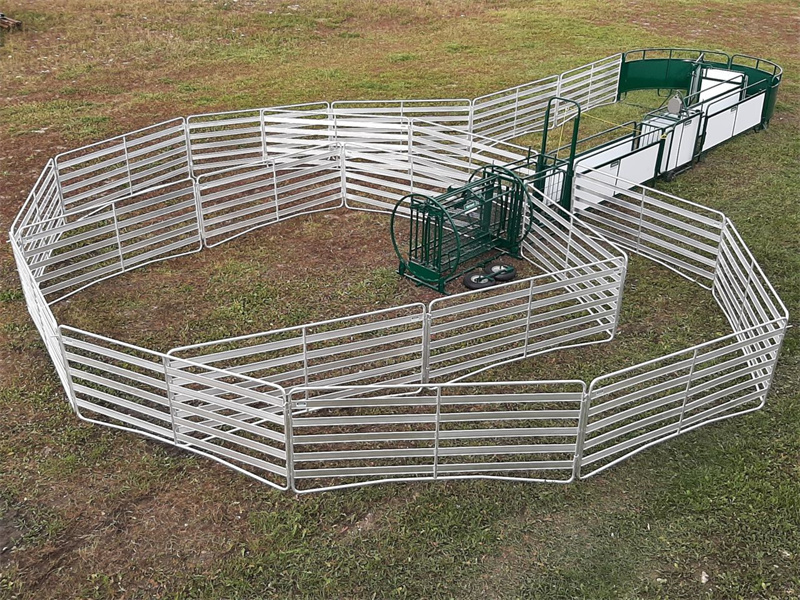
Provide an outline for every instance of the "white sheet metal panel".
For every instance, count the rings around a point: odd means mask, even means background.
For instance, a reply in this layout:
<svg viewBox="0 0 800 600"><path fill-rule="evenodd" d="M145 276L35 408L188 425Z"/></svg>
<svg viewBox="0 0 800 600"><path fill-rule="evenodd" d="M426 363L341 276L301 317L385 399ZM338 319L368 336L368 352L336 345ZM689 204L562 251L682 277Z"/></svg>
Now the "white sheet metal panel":
<svg viewBox="0 0 800 600"><path fill-rule="evenodd" d="M595 150L591 150L576 157L575 162L575 172L583 172L590 168L596 168L601 165L614 161L631 153L633 149L633 134L629 134L612 143Z"/></svg>
<svg viewBox="0 0 800 600"><path fill-rule="evenodd" d="M616 185L619 172L621 158L630 154L633 147L633 134L629 134L617 142L598 150L585 153L575 160L575 174L591 171L611 185ZM602 201L600 197L593 197L587 192L579 198L573 198L574 206L577 210L585 210L590 204Z"/></svg>
<svg viewBox="0 0 800 600"><path fill-rule="evenodd" d="M711 114L721 111L737 103L740 99L740 94L736 92L744 88L744 75L741 73L718 69L704 69L698 101L705 107L704 112Z"/></svg>
<svg viewBox="0 0 800 600"><path fill-rule="evenodd" d="M765 97L767 93L763 92L738 105L735 122L733 130L733 135L735 136L749 129L757 126L761 121Z"/></svg>
<svg viewBox="0 0 800 600"><path fill-rule="evenodd" d="M674 134L674 140L671 146L668 165L670 170L683 166L690 162L693 158L702 121L702 116L697 114L676 127Z"/></svg>
<svg viewBox="0 0 800 600"><path fill-rule="evenodd" d="M732 136L737 113L737 106L733 106L717 114L707 117L705 137L701 151L705 151L731 138Z"/></svg>
<svg viewBox="0 0 800 600"><path fill-rule="evenodd" d="M632 187L636 184L641 184L654 178L657 164L660 145L656 144L637 151L620 159L619 169L618 169L616 185L621 188L628 189Z"/></svg>

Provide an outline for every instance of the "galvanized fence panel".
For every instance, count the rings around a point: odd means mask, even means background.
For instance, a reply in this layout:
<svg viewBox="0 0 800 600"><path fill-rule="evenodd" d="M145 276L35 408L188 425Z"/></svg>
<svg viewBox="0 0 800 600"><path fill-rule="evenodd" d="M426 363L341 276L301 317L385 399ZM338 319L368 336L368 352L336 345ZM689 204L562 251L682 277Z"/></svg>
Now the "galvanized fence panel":
<svg viewBox="0 0 800 600"><path fill-rule="evenodd" d="M12 235L10 243L20 279L21 286L26 303L27 309L53 363L62 385L67 389L67 370L60 347L58 331L58 324L47 301L39 288L38 283L27 262L16 238Z"/></svg>
<svg viewBox="0 0 800 600"><path fill-rule="evenodd" d="M574 199L592 203L588 209L575 211L575 215L605 236L621 246L661 264L708 289L715 276L715 268L724 214L653 189L628 182L619 185L605 177L587 173L575 176ZM594 202L599 197L603 203Z"/></svg>
<svg viewBox="0 0 800 600"><path fill-rule="evenodd" d="M164 359L167 389L170 402L174 440L177 446L207 456L248 475L280 489L287 489L288 455L286 444L286 429L288 417L285 412L285 393L280 387L267 382L169 356Z"/></svg>
<svg viewBox="0 0 800 600"><path fill-rule="evenodd" d="M409 149L409 140L408 136L409 120L402 111L389 108L381 109L379 104L375 108L378 112L374 114L360 114L351 109L341 107L338 103L333 103L330 113L330 128L332 139L339 143L346 144L358 144L364 151L379 157L387 153L407 153ZM361 103L355 103L362 107Z"/></svg>
<svg viewBox="0 0 800 600"><path fill-rule="evenodd" d="M274 184L278 217L281 220L300 215L339 207L344 205L342 182L344 178L340 148L336 147L320 153L312 158L301 152L299 157L292 155L284 155L276 165Z"/></svg>
<svg viewBox="0 0 800 600"><path fill-rule="evenodd" d="M526 222L530 221L530 230L523 244L523 256L549 274L552 280L566 283L565 287L583 307L587 313L596 315L598 325L607 327L590 334L589 339L583 338L571 346L610 340L615 335L627 269L627 255L618 247L604 238L599 236L577 218L568 219L566 211L532 187L530 214L526 215ZM616 308L613 317L607 314L611 307ZM582 273L583 277L576 279L574 273Z"/></svg>
<svg viewBox="0 0 800 600"><path fill-rule="evenodd" d="M438 166L443 164L463 172L468 175L478 168L487 165L505 165L509 163L524 161L531 153L529 148L493 139L477 134L441 127L431 127L427 122L420 120L412 120L411 144L413 160L415 165L433 164Z"/></svg>
<svg viewBox="0 0 800 600"><path fill-rule="evenodd" d="M331 151L331 144L336 141L331 134L332 124L327 103L316 103L290 108L261 108L262 134L264 157L279 164L285 155L290 155L289 161L305 156L311 157L322 152Z"/></svg>
<svg viewBox="0 0 800 600"><path fill-rule="evenodd" d="M260 109L238 111L190 116L186 121L189 143L192 171L194 175L265 160L267 155L264 142L262 113Z"/></svg>
<svg viewBox="0 0 800 600"><path fill-rule="evenodd" d="M289 403L293 411L291 426L294 490L306 492L387 482L478 478L567 483L573 478L580 417L584 399L585 383L576 381L433 385L422 389L409 386L311 387L297 388L289 393Z"/></svg>
<svg viewBox="0 0 800 600"><path fill-rule="evenodd" d="M266 156L280 164L282 156L288 154L293 157L306 156L312 157L322 152L326 152L343 143L357 143L376 153L387 151L394 152L406 152L408 147L408 119L399 114L359 114L343 109L340 114L335 109L326 107L313 110L262 109L264 124L264 139Z"/></svg>
<svg viewBox="0 0 800 600"><path fill-rule="evenodd" d="M582 111L607 104L616 103L622 59L622 54L617 54L565 72L560 75L558 82L557 96L569 99L579 103ZM556 117L553 126L559 125L572 118L577 114L577 109L573 104L556 102Z"/></svg>
<svg viewBox="0 0 800 600"><path fill-rule="evenodd" d="M774 322L750 329L738 336L733 334L663 357L599 377L589 387L589 405L582 459L582 477L589 477L650 446L704 424L760 408L763 404L775 366L786 322Z"/></svg>
<svg viewBox="0 0 800 600"><path fill-rule="evenodd" d="M58 185L65 212L105 205L109 202L123 198L152 187L184 179L190 175L185 122L183 118L178 118L60 154L54 159L58 175Z"/></svg>
<svg viewBox="0 0 800 600"><path fill-rule="evenodd" d="M488 368L555 349L611 340L614 334L624 277L624 265L613 260L581 268L566 270L556 275L549 274L495 286L485 291L467 292L434 300L430 306L429 376L431 381L456 381L473 375Z"/></svg>
<svg viewBox="0 0 800 600"><path fill-rule="evenodd" d="M789 318L785 307L736 229L730 221L726 220L723 228L713 286L713 294L732 327L734 332L739 332L769 321Z"/></svg>
<svg viewBox="0 0 800 600"><path fill-rule="evenodd" d="M165 367L162 354L63 325L59 328L64 360L68 368L69 377L68 392L80 417L90 421L145 435L169 442L174 441L170 403L165 376Z"/></svg>
<svg viewBox="0 0 800 600"><path fill-rule="evenodd" d="M331 113L337 124L346 124L348 120L353 119L361 121L368 117L376 118L378 122L407 121L411 119L420 119L428 123L433 128L441 127L463 131L470 131L471 100L467 99L421 99L416 100L354 101L339 101L331 103ZM347 142L346 138L339 141ZM350 141L359 142L354 139Z"/></svg>
<svg viewBox="0 0 800 600"><path fill-rule="evenodd" d="M203 236L206 247L213 247L263 226L279 220L278 200L275 186L276 170L273 162L260 162L202 174L197 177L197 201L202 216Z"/></svg>
<svg viewBox="0 0 800 600"><path fill-rule="evenodd" d="M579 219L570 217L567 212L532 184L528 183L527 188L529 195L529 208L525 215L525 225L527 233L522 243L522 256L546 273L558 273L567 268L588 266L602 261L613 260L624 261L626 257L624 251L594 231Z"/></svg>
<svg viewBox="0 0 800 600"><path fill-rule="evenodd" d="M445 191L448 185L462 185L463 173L442 166L437 168L430 164L416 164L410 153L376 153L369 148L354 144L348 144L343 147L345 162L345 176L346 206L352 209L391 213L400 200L409 194L416 192L437 195ZM408 212L407 207L399 206L398 213L405 216Z"/></svg>
<svg viewBox="0 0 800 600"><path fill-rule="evenodd" d="M61 326L58 330L63 360L68 372L66 387L72 403L80 419L153 438L208 457L275 487L286 490L285 395L277 386L189 362L77 329Z"/></svg>
<svg viewBox="0 0 800 600"><path fill-rule="evenodd" d="M21 228L19 235L22 253L44 295L51 303L62 299L98 281L153 262L201 250L201 241L192 181L188 179L181 182L163 185L127 196L103 205L72 212L67 218L57 217L58 225L36 233L41 227L37 222ZM43 244L41 240L51 240L57 234L55 241Z"/></svg>
<svg viewBox="0 0 800 600"><path fill-rule="evenodd" d="M283 155L278 163L271 161L256 163L211 172L197 177L197 203L202 215L203 236L207 247L213 247L260 227L292 217L336 208L343 205L342 183L343 179L341 152L339 148L332 150L325 149L309 157L305 150L296 155Z"/></svg>
<svg viewBox="0 0 800 600"><path fill-rule="evenodd" d="M402 306L310 324L173 349L170 354L232 373L244 375L287 388L302 385L361 385L379 382L390 383L418 383L422 381L425 344L425 307L422 303Z"/></svg>
<svg viewBox="0 0 800 600"><path fill-rule="evenodd" d="M548 101L558 95L559 76L552 76L479 97L473 100L473 111L472 132L501 140L512 139L528 133L542 130Z"/></svg>
<svg viewBox="0 0 800 600"><path fill-rule="evenodd" d="M195 115L186 118L186 129L189 142L190 162L193 175L264 161L310 148L321 146L319 128L325 129L326 125L316 122L327 114L329 103L319 102L266 108ZM281 119L292 121L292 127L281 127Z"/></svg>
<svg viewBox="0 0 800 600"><path fill-rule="evenodd" d="M456 129L423 121L414 120L408 123L406 152L375 151L375 146L349 143L345 145L346 184L347 206L351 208L391 212L398 201L408 194L417 192L435 195L442 193L450 186L457 187L463 185L477 168L492 164L503 165L524 159L528 149L510 144L494 141ZM400 214L407 212L400 206Z"/></svg>
<svg viewBox="0 0 800 600"><path fill-rule="evenodd" d="M61 236L57 228L64 224L63 215L63 206L58 188L57 172L54 161L50 160L43 169L27 198L10 227L9 236L19 249L24 245L30 254L31 253L38 248L43 248L41 253L29 255L31 262L37 262L48 259L52 251L47 249ZM37 276L41 274L41 268L34 270L33 274ZM35 240L26 239L35 236Z"/></svg>
<svg viewBox="0 0 800 600"><path fill-rule="evenodd" d="M463 185L469 176L468 172L453 165L446 154L436 159L432 158L435 153L428 153L423 159L422 152L391 153L387 152L377 153L370 148L348 143L344 148L345 160L345 187L348 208L391 213L400 200L411 193L422 193L435 196L445 192L450 187L457 187ZM402 205L397 208L400 215L408 214L408 208Z"/></svg>

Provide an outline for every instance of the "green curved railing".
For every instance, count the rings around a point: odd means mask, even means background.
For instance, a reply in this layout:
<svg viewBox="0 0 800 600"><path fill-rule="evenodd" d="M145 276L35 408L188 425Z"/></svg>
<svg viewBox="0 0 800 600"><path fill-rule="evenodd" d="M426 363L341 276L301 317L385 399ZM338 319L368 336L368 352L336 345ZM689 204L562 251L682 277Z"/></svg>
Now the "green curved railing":
<svg viewBox="0 0 800 600"><path fill-rule="evenodd" d="M634 50L623 53L619 79L618 98L631 91L644 90L682 90L689 93L694 74L699 66L715 68L743 73L747 77L746 98L765 91L766 95L761 124L765 127L773 115L783 71L781 67L772 61L742 54L729 55L721 51L701 50L677 48L648 48Z"/></svg>

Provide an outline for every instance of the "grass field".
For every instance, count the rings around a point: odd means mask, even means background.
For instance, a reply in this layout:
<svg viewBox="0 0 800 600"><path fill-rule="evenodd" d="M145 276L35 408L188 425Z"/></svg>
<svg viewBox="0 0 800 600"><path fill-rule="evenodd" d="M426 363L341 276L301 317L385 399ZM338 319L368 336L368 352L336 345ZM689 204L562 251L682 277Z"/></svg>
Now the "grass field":
<svg viewBox="0 0 800 600"><path fill-rule="evenodd" d="M2 245L0 260L0 598L663 598L800 598L800 334L790 328L768 404L762 411L695 431L647 451L587 482L562 487L488 482L391 485L299 497L276 492L214 463L143 439L82 423L71 412L41 341L26 311L10 249ZM59 152L178 115L319 100L399 98L468 98L558 72L623 50L653 46L709 48L769 58L786 69L775 115L767 132L744 135L714 150L693 170L657 187L723 211L732 218L797 322L800 290L800 5L790 0L683 0L674 2L389 0L271 2L255 0L126 0L5 0L0 10L25 22L25 31L0 37L0 226L3 236L46 160ZM99 285L55 307L60 321L157 349L387 306L419 293L395 276L391 249L374 242L387 231L383 217L339 211L286 222L198 255L161 263ZM726 330L724 318L707 295L665 270L634 256L627 280L618 340L579 351L561 351L486 373L486 378L594 377L600 373L718 336ZM619 108L604 114L615 120L628 116Z"/></svg>

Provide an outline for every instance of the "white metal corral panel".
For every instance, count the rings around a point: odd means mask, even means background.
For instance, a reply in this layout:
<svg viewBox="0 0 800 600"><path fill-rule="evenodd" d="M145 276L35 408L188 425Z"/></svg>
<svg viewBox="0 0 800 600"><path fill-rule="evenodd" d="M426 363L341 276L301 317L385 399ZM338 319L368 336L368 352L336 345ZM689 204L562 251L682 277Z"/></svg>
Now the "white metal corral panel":
<svg viewBox="0 0 800 600"><path fill-rule="evenodd" d="M705 151L729 139L733 134L733 130L737 112L737 106L734 107L712 116L707 119L706 134L703 144L702 150Z"/></svg>
<svg viewBox="0 0 800 600"><path fill-rule="evenodd" d="M700 125L702 118L699 113L690 119L684 122L676 128L676 137L680 131L678 140L674 143L670 153L670 168L673 169L684 165L691 161L693 157Z"/></svg>
<svg viewBox="0 0 800 600"><path fill-rule="evenodd" d="M651 180L655 175L656 164L658 160L659 145L652 145L622 158L619 165L617 186L622 188L629 189L635 185Z"/></svg>
<svg viewBox="0 0 800 600"><path fill-rule="evenodd" d="M750 128L757 126L761 121L764 103L766 94L763 92L758 95L751 98L740 104L737 109L735 123L733 129L733 136L737 135Z"/></svg>
<svg viewBox="0 0 800 600"><path fill-rule="evenodd" d="M699 102L708 107L703 111L713 114L737 103L740 99L738 94L731 92L743 89L745 80L743 73L735 73L727 70L713 69L705 69L702 76L699 98Z"/></svg>

